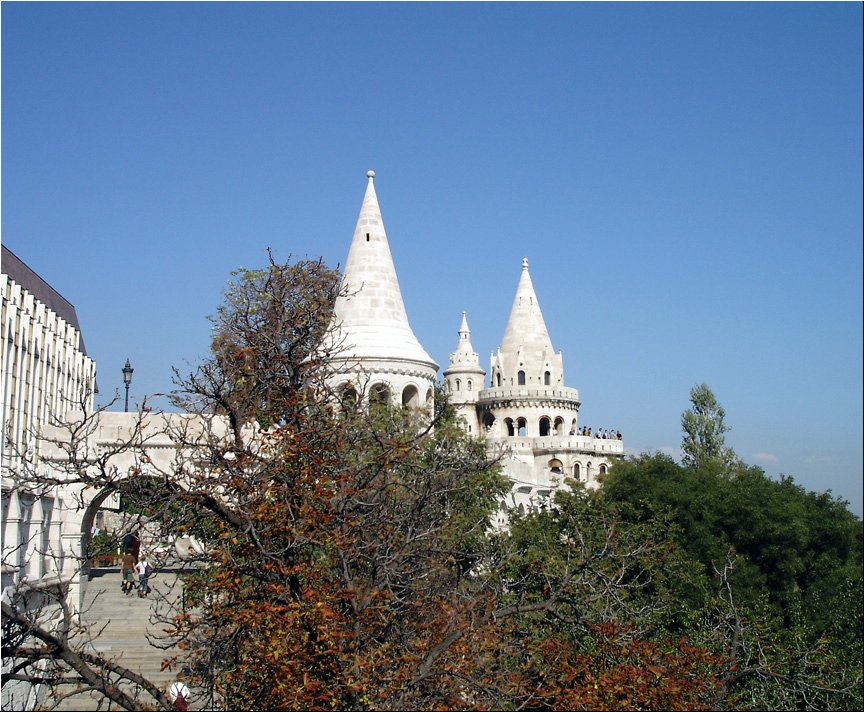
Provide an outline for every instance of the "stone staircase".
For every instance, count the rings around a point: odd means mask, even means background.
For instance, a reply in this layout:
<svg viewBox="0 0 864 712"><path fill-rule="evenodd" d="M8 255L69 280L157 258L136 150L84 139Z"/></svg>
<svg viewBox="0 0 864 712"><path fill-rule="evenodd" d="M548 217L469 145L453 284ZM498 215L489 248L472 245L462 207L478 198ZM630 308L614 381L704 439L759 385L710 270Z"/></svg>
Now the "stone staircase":
<svg viewBox="0 0 864 712"><path fill-rule="evenodd" d="M179 665L174 665L171 670L161 670L163 661L177 653L176 649L166 650L158 646L166 642L163 630L168 626L163 620L171 607L179 604L182 594L182 586L176 573L169 570L158 570L149 580L151 592L147 597L140 598L135 591L125 595L121 590L120 570L100 570L86 585L82 607L82 621L87 627L91 640L88 649L142 675L164 691L178 676ZM121 709L115 704L92 691L64 698L54 706L46 703L45 708L65 712ZM139 701L154 710L159 708L155 699L145 692L139 697ZM204 707L193 699L191 709L200 709ZM72 691L65 688L62 693Z"/></svg>

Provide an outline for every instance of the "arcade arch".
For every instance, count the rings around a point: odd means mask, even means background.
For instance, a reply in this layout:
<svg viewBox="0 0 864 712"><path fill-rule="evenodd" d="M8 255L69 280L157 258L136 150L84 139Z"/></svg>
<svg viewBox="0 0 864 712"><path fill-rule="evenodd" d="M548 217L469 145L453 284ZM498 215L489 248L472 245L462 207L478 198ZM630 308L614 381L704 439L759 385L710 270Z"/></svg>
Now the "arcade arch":
<svg viewBox="0 0 864 712"><path fill-rule="evenodd" d="M379 382L371 386L369 393L369 399L370 405L386 404L390 402L391 398L391 394L390 389L387 384Z"/></svg>
<svg viewBox="0 0 864 712"><path fill-rule="evenodd" d="M403 389L401 401L403 407L416 408L420 407L420 397L419 392L416 386L412 384L407 386Z"/></svg>
<svg viewBox="0 0 864 712"><path fill-rule="evenodd" d="M550 435L551 427L551 422L549 418L544 416L540 418L539 425L539 436L543 437Z"/></svg>
<svg viewBox="0 0 864 712"><path fill-rule="evenodd" d="M141 549L149 554L161 553L170 556L174 553L168 547L173 531L184 522L183 513L184 509L177 495L176 487L170 487L162 476L140 473L131 473L128 477L98 492L90 501L85 509L81 520L80 543L83 562L82 573L90 576L94 562L91 555L98 554L104 556L119 552L123 538L128 533L137 534L140 540ZM99 551L94 550L93 542L97 532L101 532Z"/></svg>

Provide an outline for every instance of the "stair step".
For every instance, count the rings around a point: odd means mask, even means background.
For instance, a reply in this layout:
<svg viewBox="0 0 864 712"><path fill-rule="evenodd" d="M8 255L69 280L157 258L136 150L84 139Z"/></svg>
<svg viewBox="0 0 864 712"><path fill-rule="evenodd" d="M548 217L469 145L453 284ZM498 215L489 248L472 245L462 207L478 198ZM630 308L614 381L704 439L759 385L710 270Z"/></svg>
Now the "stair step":
<svg viewBox="0 0 864 712"><path fill-rule="evenodd" d="M86 582L82 606L82 622L87 625L94 638L88 646L90 650L111 659L148 679L164 689L177 678L177 666L172 670L162 670L163 661L177 653L174 649L164 650L151 645L147 635L156 639L169 624L163 621L157 621L154 613L168 601L176 603L181 598L182 588L175 572L159 572L149 580L151 594L146 597L139 597L134 593L127 595L120 588L121 578L119 570L110 570ZM99 709L114 709L99 694L89 692L64 699L55 709L61 712L75 712ZM154 704L148 694L143 694L142 701ZM193 697L191 709L202 709ZM62 690L71 692L71 686Z"/></svg>

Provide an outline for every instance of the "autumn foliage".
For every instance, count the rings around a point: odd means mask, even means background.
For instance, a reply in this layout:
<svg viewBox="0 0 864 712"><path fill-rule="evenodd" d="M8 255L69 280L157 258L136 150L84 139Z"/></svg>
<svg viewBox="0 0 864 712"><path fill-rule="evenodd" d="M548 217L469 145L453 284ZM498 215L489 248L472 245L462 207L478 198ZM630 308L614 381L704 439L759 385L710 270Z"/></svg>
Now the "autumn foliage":
<svg viewBox="0 0 864 712"><path fill-rule="evenodd" d="M591 626L590 636L584 649L576 650L570 641L553 638L543 642L538 649L537 676L543 679L537 694L547 708L561 710L700 710L715 709L720 681L727 667L726 659L687 642L685 638L663 641L641 640L633 636L629 627L610 622Z"/></svg>

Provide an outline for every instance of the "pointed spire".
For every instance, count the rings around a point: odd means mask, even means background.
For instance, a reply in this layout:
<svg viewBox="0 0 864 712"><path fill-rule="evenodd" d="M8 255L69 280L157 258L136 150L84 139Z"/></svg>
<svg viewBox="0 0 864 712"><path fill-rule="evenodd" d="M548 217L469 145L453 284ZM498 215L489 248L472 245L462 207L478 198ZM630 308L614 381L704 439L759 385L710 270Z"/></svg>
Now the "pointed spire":
<svg viewBox="0 0 864 712"><path fill-rule="evenodd" d="M364 357L415 361L437 368L436 364L420 344L409 324L374 185L374 171L369 170L367 186L344 271L343 282L347 294L338 298L335 305L335 318L341 332L339 337L347 350L340 357L360 358Z"/></svg>
<svg viewBox="0 0 864 712"><path fill-rule="evenodd" d="M524 355L535 354L541 359L545 351L553 352L553 348L533 285L528 268L528 258L522 258L522 270L508 322L500 348L500 352L516 354L521 351Z"/></svg>
<svg viewBox="0 0 864 712"><path fill-rule="evenodd" d="M443 374L453 401L476 400L477 392L482 386L485 376L485 371L479 366L479 354L475 352L471 342L466 312L463 313L456 350L450 354L450 364Z"/></svg>
<svg viewBox="0 0 864 712"><path fill-rule="evenodd" d="M456 352L469 352L473 353L473 347L470 340L470 331L467 320L467 312L463 311L462 320L459 331L459 340L457 344Z"/></svg>
<svg viewBox="0 0 864 712"><path fill-rule="evenodd" d="M498 351L491 359L492 377L495 386L564 386L563 355L555 352L551 342L529 272L527 258L522 259L522 270L505 333Z"/></svg>
<svg viewBox="0 0 864 712"><path fill-rule="evenodd" d="M470 338L471 334L467 320L467 313L463 312L462 319L459 331L459 338L455 351L451 353L450 360L451 367L445 374L451 371L455 372L453 367L466 366L473 367L469 370L485 373L479 366L479 355L475 352Z"/></svg>

